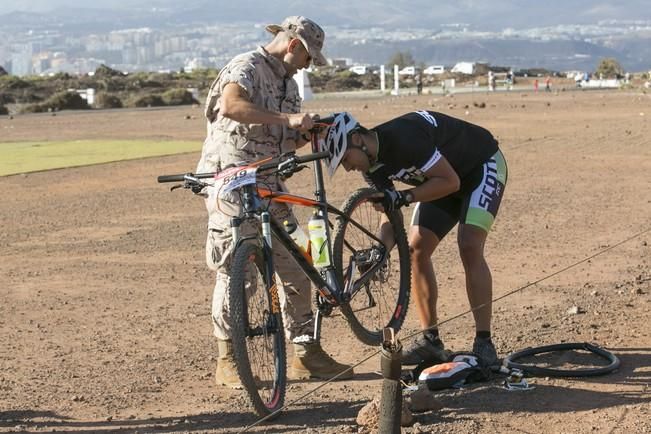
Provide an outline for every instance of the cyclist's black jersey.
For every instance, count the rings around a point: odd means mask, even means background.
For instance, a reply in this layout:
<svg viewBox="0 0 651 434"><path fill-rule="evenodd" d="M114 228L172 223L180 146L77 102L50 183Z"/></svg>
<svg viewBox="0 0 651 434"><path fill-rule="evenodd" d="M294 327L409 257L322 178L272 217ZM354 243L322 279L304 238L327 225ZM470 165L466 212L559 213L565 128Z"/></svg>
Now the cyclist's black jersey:
<svg viewBox="0 0 651 434"><path fill-rule="evenodd" d="M403 115L371 129L378 135L379 149L377 163L364 176L370 183L380 189L393 187L392 179L416 186L422 184L427 179L424 175L443 155L449 162L462 181L473 169L489 160L498 150L498 142L489 131L477 125L436 112L422 110Z"/></svg>

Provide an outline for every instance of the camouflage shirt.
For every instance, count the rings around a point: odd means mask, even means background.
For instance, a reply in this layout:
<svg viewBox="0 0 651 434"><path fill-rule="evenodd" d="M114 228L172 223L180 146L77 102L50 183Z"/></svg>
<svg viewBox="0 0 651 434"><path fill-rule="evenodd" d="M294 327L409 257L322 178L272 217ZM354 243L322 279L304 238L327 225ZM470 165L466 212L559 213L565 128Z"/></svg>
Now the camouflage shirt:
<svg viewBox="0 0 651 434"><path fill-rule="evenodd" d="M230 83L235 83L245 90L251 102L261 108L276 112L291 113L299 113L301 102L296 82L287 73L282 62L268 53L262 46L255 50L236 57L222 69L210 88L206 102L205 115L207 119L207 134L202 151L202 155L197 167L197 173L218 171L230 164L240 162L250 162L272 156L276 156L283 152L295 150L299 132L282 125L254 124L241 123L223 116L219 113L221 96L225 86Z"/></svg>

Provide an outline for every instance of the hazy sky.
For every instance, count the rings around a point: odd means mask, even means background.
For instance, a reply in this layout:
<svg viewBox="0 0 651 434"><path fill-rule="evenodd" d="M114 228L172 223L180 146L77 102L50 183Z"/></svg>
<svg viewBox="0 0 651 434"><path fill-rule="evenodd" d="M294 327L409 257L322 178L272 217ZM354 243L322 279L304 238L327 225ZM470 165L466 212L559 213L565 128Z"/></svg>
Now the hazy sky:
<svg viewBox="0 0 651 434"><path fill-rule="evenodd" d="M407 8L411 5L411 13L418 13L415 9L419 9L425 5L429 11L438 10L444 14L446 9L451 5L465 9L469 15L485 8L494 8L503 10L516 8L534 10L536 2L532 0L492 0L488 2L480 0L431 0L424 2L420 1L384 0L349 0L343 3L354 9L367 7L369 12L378 7L389 7L396 4L401 4ZM0 0L0 14L16 10L25 11L45 11L66 6L92 8L116 8L152 6L159 5L173 5L181 9L185 3L171 0L26 0ZM600 0L546 0L547 6L559 6L564 5L581 6L583 10L595 9L599 12L609 13L617 10L628 9L627 6L631 6L631 18L642 18L640 14L647 15L637 7L641 3L637 0L628 0L621 3L614 4L610 1ZM231 0L214 0L206 3L212 4L217 9L224 7L228 9L240 7L244 15L247 11L248 7L260 3L261 0L239 0L236 4ZM305 3L313 7L312 1L304 0L267 0L280 6L301 5ZM190 0L189 4L197 1Z"/></svg>
<svg viewBox="0 0 651 434"><path fill-rule="evenodd" d="M122 7L126 5L143 5L153 2L150 0L95 0L91 1L83 0L0 0L0 13L10 12L15 10L24 11L45 11L64 6L100 8L107 8Z"/></svg>
<svg viewBox="0 0 651 434"><path fill-rule="evenodd" d="M324 25L345 24L353 25L394 24L404 28L419 25L423 27L445 23L468 23L482 29L512 27L516 28L545 26L561 24L586 24L610 19L629 20L634 19L651 20L650 0L626 0L620 3L609 0L546 0L542 2L530 0L330 0L323 2L311 0L88 0L0 0L0 14L17 11L43 12L64 7L75 7L109 9L125 12L131 9L147 9L157 6L180 13L192 10L204 11L209 19L235 20L261 22L271 19L279 19L285 16L304 14Z"/></svg>

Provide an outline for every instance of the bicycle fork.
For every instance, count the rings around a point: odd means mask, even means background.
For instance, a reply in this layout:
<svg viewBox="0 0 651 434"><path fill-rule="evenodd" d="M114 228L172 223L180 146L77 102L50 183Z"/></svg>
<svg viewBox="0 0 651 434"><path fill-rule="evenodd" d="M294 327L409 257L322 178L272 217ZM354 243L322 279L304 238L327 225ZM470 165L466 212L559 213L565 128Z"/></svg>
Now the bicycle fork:
<svg viewBox="0 0 651 434"><path fill-rule="evenodd" d="M269 285L265 290L269 293L271 300L271 314L281 314L280 300L277 286L275 278L275 272L273 260L272 243L272 235L270 223L271 218L269 212L263 212L260 216L261 225L263 237L262 238L263 270L265 281ZM244 219L240 217L231 217L231 226L234 249L235 250L240 243L250 239L255 239L255 236L251 236L241 237L241 232L240 227ZM278 328L274 320L274 324L267 324L267 329L272 332ZM282 329L277 331L283 333Z"/></svg>

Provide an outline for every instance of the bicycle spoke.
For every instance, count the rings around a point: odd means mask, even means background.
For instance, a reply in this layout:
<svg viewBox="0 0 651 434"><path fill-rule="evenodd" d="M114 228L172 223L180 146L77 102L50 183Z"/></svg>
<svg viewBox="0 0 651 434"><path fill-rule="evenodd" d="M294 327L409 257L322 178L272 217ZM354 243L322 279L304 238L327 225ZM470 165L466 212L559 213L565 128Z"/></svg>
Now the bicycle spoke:
<svg viewBox="0 0 651 434"><path fill-rule="evenodd" d="M273 314L271 308L271 297L269 293L269 282L266 282L262 270L262 251L256 245L242 245L236 250L230 287L231 307L234 323L232 331L233 337L234 353L241 380L257 413L263 416L279 408L284 400L285 388L285 352L282 319L279 313Z"/></svg>
<svg viewBox="0 0 651 434"><path fill-rule="evenodd" d="M381 329L390 324L400 326L403 321L409 294L409 254L404 229L396 222L392 222L392 227L397 227L400 232L396 238L398 245L389 253L383 252L384 246L378 246L377 240L354 225L343 220L339 225L335 242L336 266L343 266L342 275L346 274L351 258L355 258L351 267L355 267L353 280L358 281L362 276L367 280L369 272L373 274L367 282L352 293L349 304L341 308L357 337L365 343L374 344L379 343ZM384 212L376 210L372 202L366 200L373 191L368 189L355 192L344 207L344 211L350 218L375 236L379 235Z"/></svg>

